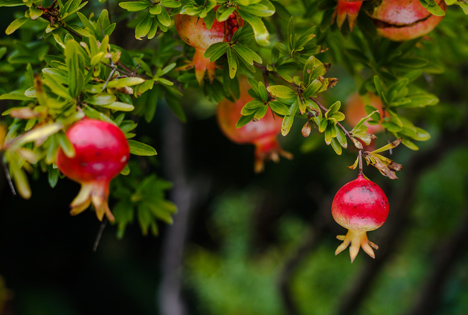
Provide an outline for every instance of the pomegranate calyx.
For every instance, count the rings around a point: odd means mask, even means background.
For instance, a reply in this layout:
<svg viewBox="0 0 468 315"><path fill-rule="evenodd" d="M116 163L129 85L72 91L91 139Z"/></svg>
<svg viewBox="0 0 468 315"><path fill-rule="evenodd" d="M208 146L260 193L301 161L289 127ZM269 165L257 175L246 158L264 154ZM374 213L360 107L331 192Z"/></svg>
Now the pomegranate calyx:
<svg viewBox="0 0 468 315"><path fill-rule="evenodd" d="M361 8L363 1L359 0L338 0L336 9L332 17L332 25L336 19L337 24L340 30L347 16L348 19L348 24L351 31L352 31L356 23L357 17Z"/></svg>
<svg viewBox="0 0 468 315"><path fill-rule="evenodd" d="M215 72L217 68L221 68L214 62L211 62L209 58L204 58L204 54L206 50L195 48L195 53L192 61L185 65L180 67L176 68L176 71L186 71L195 68L195 74L199 85L201 85L205 76L207 72L210 83L213 83L215 76Z"/></svg>
<svg viewBox="0 0 468 315"><path fill-rule="evenodd" d="M350 253L351 263L353 262L357 255L361 247L369 256L375 259L375 255L372 248L377 250L378 246L374 243L370 241L367 236L366 231L358 231L348 230L347 235L338 235L337 239L344 241L342 244L338 246L334 254L337 255L347 248L350 244Z"/></svg>
<svg viewBox="0 0 468 315"><path fill-rule="evenodd" d="M255 151L255 158L254 169L255 173L261 173L264 169L264 161L271 160L276 163L280 161L280 156L284 157L290 160L293 159L293 155L290 153L282 149L276 138L276 135L270 137L266 137L259 139L254 143L256 148Z"/></svg>
<svg viewBox="0 0 468 315"><path fill-rule="evenodd" d="M79 214L88 208L92 203L95 209L97 218L102 221L105 214L111 223L114 221L114 217L109 207L107 202L109 193L109 181L98 181L92 182L83 183L80 190L78 194L75 198L70 205L71 209L70 214L74 216Z"/></svg>

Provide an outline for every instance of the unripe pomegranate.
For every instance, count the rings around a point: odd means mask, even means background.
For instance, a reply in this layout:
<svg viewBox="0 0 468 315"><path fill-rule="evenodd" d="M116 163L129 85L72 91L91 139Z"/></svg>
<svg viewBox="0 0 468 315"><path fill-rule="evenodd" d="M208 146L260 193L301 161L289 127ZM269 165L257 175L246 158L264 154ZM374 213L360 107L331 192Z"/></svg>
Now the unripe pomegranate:
<svg viewBox="0 0 468 315"><path fill-rule="evenodd" d="M361 247L370 257L376 258L372 247L378 250L378 246L368 240L366 232L374 230L383 225L387 218L389 209L389 204L386 196L382 190L378 185L367 179L360 173L356 179L344 185L336 194L333 200L332 207L332 214L335 221L342 226L348 229L346 236L342 235L336 237L344 242L336 249L335 255L339 254L350 245L350 252L351 262L353 262Z"/></svg>
<svg viewBox="0 0 468 315"><path fill-rule="evenodd" d="M291 159L292 155L281 148L276 138L277 135L281 132L282 118L275 116L269 108L266 115L258 121L252 121L240 128L236 128L236 124L241 116L241 111L244 105L253 99L248 93L250 86L245 78L240 80L240 98L234 102L227 100L222 101L218 105L217 117L220 128L227 137L232 141L239 144L254 144L256 148L255 153L255 164L254 168L257 173L263 171L264 167L264 160L270 159L276 162L279 160L279 155Z"/></svg>
<svg viewBox="0 0 468 315"><path fill-rule="evenodd" d="M383 105L380 98L374 94L370 93L366 96L362 97L357 93L353 93L355 94L350 95L346 101L346 104L343 110L343 112L345 115L347 123L354 127L362 118L367 116L365 109L365 105L371 105L377 109L380 113L380 117L384 116L383 109ZM368 124L366 121L365 124L368 128L367 131L369 134L373 134L378 133L384 130L383 126L381 124L373 125ZM385 116L389 116L385 112Z"/></svg>
<svg viewBox="0 0 468 315"><path fill-rule="evenodd" d="M88 208L91 202L95 209L98 219L102 220L105 214L110 221L115 220L110 210L107 201L109 193L109 182L120 173L126 165L129 158L129 146L124 134L118 127L110 123L98 120L85 118L75 123L65 132L75 149L75 156L71 158L65 155L61 148L58 152L56 162L59 169L64 175L82 185L80 192L71 204L71 214L76 215Z"/></svg>
<svg viewBox="0 0 468 315"><path fill-rule="evenodd" d="M213 82L215 76L216 64L203 56L206 50L211 45L215 43L224 41L229 42L237 29L243 25L243 21L234 11L227 20L223 22L219 22L215 19L211 29L207 30L204 20L199 18L200 17L179 14L175 16L175 27L181 39L189 45L195 48L195 52L192 63L182 69L188 70L193 67L195 68L195 74L200 85L207 71L210 82Z"/></svg>
<svg viewBox="0 0 468 315"><path fill-rule="evenodd" d="M376 7L369 14L377 29L379 35L394 41L404 41L413 39L424 35L432 31L442 19L444 16L436 16L432 14L420 4L419 0L382 0L382 2ZM438 4L445 12L446 8L446 4L444 0L438 0Z"/></svg>
<svg viewBox="0 0 468 315"><path fill-rule="evenodd" d="M339 28L341 28L347 16L348 18L348 24L351 31L352 31L356 23L356 20L363 2L363 0L337 0L337 7L333 15L332 19L332 23L336 19Z"/></svg>

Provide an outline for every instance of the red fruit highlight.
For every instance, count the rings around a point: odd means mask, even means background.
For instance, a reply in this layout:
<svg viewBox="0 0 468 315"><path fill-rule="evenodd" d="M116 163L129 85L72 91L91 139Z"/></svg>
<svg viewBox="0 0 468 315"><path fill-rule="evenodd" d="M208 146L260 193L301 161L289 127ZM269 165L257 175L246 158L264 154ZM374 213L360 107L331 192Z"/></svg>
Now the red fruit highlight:
<svg viewBox="0 0 468 315"><path fill-rule="evenodd" d="M340 30L347 16L348 19L348 24L351 31L352 31L356 23L356 20L363 2L364 1L358 0L337 0L337 7L332 17L332 25L336 17L337 24Z"/></svg>
<svg viewBox="0 0 468 315"><path fill-rule="evenodd" d="M207 30L204 20L199 18L200 17L179 14L175 16L175 26L178 33L182 40L189 45L195 48L195 52L192 63L178 69L181 70L188 70L195 67L195 73L200 86L202 82L206 72L211 83L215 77L216 64L203 56L206 50L211 45L215 43L224 41L229 42L237 29L243 25L243 21L236 13L232 13L226 21L222 22L215 20L210 30Z"/></svg>
<svg viewBox="0 0 468 315"><path fill-rule="evenodd" d="M239 144L253 144L256 146L255 155L255 172L261 172L264 168L264 161L270 159L277 162L280 155L292 160L292 155L281 148L276 138L277 135L281 132L282 118L274 115L270 108L264 117L256 122L252 121L240 128L236 128L236 124L241 116L241 111L244 105L253 99L248 93L249 86L247 79L240 79L240 98L234 102L227 100L222 101L218 105L217 117L220 128L227 137L232 141Z"/></svg>
<svg viewBox="0 0 468 315"><path fill-rule="evenodd" d="M370 257L375 258L375 254L371 247L378 249L377 245L369 241L365 232L374 230L383 225L387 218L389 209L389 204L386 195L378 185L367 179L360 173L358 178L344 185L335 195L332 205L332 214L335 221L342 226L348 229L347 235L340 235L336 237L344 242L336 249L335 256L350 246L350 252L351 262L353 262L361 247Z"/></svg>
<svg viewBox="0 0 468 315"><path fill-rule="evenodd" d="M75 123L65 132L75 149L75 157L67 157L61 148L58 152L56 162L59 169L64 175L82 185L80 192L71 204L71 214L76 215L84 211L92 203L95 209L98 219L102 221L105 214L110 221L115 220L109 208L107 201L109 193L109 182L120 173L126 165L130 155L129 146L124 134L118 127L110 123L98 120L85 118Z"/></svg>
<svg viewBox="0 0 468 315"><path fill-rule="evenodd" d="M382 0L381 4L373 9L372 13L368 13L372 19L380 36L388 38L394 41L404 41L413 39L424 35L432 31L438 24L442 20L443 16L436 16L432 14L420 4L419 0ZM446 4L444 0L439 0L438 4L445 12L446 8Z"/></svg>

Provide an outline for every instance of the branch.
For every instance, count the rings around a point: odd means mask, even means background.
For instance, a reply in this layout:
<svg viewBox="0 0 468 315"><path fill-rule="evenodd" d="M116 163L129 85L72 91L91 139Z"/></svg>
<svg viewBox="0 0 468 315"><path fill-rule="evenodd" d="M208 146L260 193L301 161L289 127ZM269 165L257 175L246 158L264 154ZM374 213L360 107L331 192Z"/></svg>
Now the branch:
<svg viewBox="0 0 468 315"><path fill-rule="evenodd" d="M254 62L254 66L260 69L261 69L265 79L264 78L265 82L266 80L265 76L271 74L280 79L292 87L296 90L300 90L300 86L299 86L293 82L289 82L276 72L270 71L267 70L266 67L258 63ZM352 137L348 131L341 123L337 122L337 124L340 128L351 141L355 147L359 150L361 149L357 147L356 146ZM329 110L315 98L314 97L310 97L310 99L314 101L325 114Z"/></svg>

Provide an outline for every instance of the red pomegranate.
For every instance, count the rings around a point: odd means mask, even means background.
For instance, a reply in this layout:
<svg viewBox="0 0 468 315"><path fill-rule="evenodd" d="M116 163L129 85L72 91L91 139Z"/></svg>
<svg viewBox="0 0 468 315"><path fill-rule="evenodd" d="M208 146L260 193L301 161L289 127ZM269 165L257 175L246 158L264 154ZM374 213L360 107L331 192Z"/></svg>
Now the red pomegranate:
<svg viewBox="0 0 468 315"><path fill-rule="evenodd" d="M213 82L215 76L216 64L203 56L206 50L211 45L215 43L224 41L229 42L237 29L243 25L243 21L236 13L232 13L226 21L222 22L215 20L210 30L207 30L204 20L199 18L200 17L179 14L175 16L175 26L178 33L182 40L189 45L195 48L195 52L192 63L179 69L184 70L195 68L195 72L197 79L200 84L203 80L206 71L210 82Z"/></svg>
<svg viewBox="0 0 468 315"><path fill-rule="evenodd" d="M244 105L253 99L248 93L250 86L247 80L243 78L240 81L240 98L234 102L227 100L222 101L218 105L217 117L220 128L227 137L234 142L240 144L253 144L256 146L255 155L255 172L261 172L264 168L264 160L270 159L276 162L279 160L279 155L292 160L292 155L281 148L276 138L277 135L281 132L282 118L274 115L270 109L268 109L266 115L258 121L252 121L240 128L236 128L236 124L241 116L241 111Z"/></svg>
<svg viewBox="0 0 468 315"><path fill-rule="evenodd" d="M372 247L378 250L378 246L368 240L366 232L374 230L383 225L387 218L389 209L389 204L386 196L382 190L378 185L367 179L360 173L356 179L344 185L336 194L333 200L332 207L332 214L335 221L340 225L348 229L346 236L342 235L336 237L344 242L336 249L335 255L339 254L350 245L350 252L351 262L353 262L361 247L370 257L376 258Z"/></svg>
<svg viewBox="0 0 468 315"><path fill-rule="evenodd" d="M371 105L377 109L380 113L381 117L383 117L382 101L379 97L374 94L370 93L365 96L360 96L357 92L348 97L343 112L345 114L346 120L349 125L354 126L363 118L367 116L365 109L365 105ZM365 124L368 128L367 131L369 134L373 134L378 133L384 130L383 126L380 124L375 125L371 125L366 122ZM384 116L389 116L386 112Z"/></svg>
<svg viewBox="0 0 468 315"><path fill-rule="evenodd" d="M351 31L352 31L356 23L356 20L363 2L363 0L337 0L337 6L332 18L332 24L336 17L338 27L341 28L347 16L348 18L348 24Z"/></svg>
<svg viewBox="0 0 468 315"><path fill-rule="evenodd" d="M110 221L115 220L110 210L107 201L109 193L109 182L120 173L126 165L129 158L129 145L122 131L116 126L110 123L98 120L85 118L75 123L65 132L75 149L75 155L69 158L62 149L59 149L56 160L57 165L60 171L66 176L82 185L80 192L71 204L71 214L76 215L88 208L91 202L95 208L98 219L102 220L105 214Z"/></svg>
<svg viewBox="0 0 468 315"><path fill-rule="evenodd" d="M382 2L376 7L369 14L375 25L379 35L394 41L404 41L413 39L424 35L432 31L442 19L444 17L433 15L420 4L419 0L382 0ZM446 4L444 0L438 0L438 4L445 12L446 8Z"/></svg>

